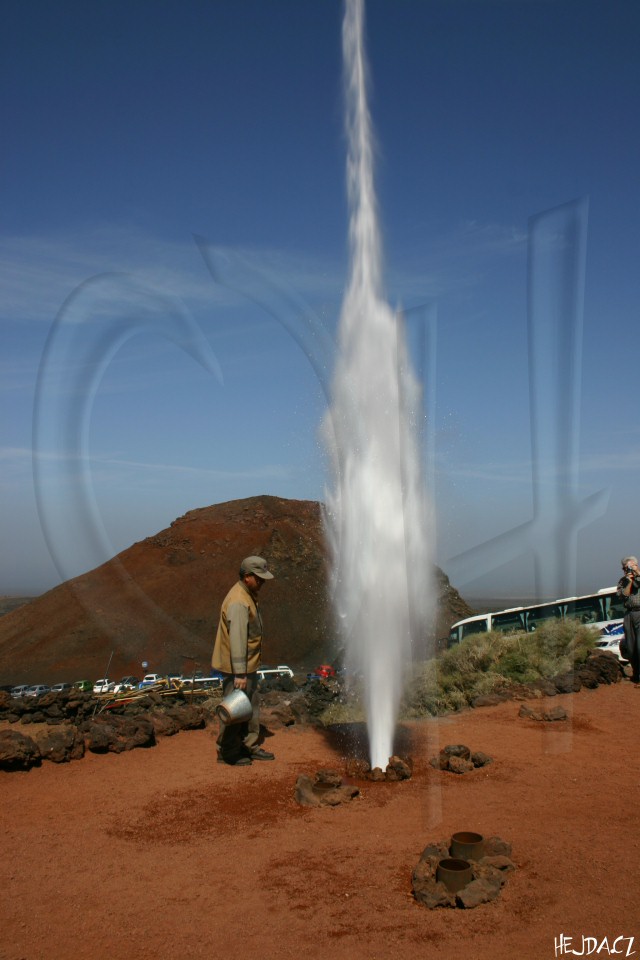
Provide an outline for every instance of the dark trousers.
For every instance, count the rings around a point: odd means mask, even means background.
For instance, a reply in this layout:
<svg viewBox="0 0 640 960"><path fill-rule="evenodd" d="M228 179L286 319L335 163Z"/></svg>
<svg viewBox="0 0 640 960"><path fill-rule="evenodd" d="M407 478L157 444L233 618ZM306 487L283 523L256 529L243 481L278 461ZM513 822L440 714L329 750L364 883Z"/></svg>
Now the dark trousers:
<svg viewBox="0 0 640 960"><path fill-rule="evenodd" d="M250 753L258 748L260 725L258 678L256 673L247 675L247 687L245 692L252 704L252 716L248 721L232 724L226 724L219 719L219 733L217 738L218 754L226 758L232 758L244 753ZM234 676L225 673L222 686L223 698L232 692L234 688Z"/></svg>
<svg viewBox="0 0 640 960"><path fill-rule="evenodd" d="M627 612L624 618L624 627L625 635L630 654L630 661L632 668L632 680L637 683L640 682L640 610L632 610Z"/></svg>

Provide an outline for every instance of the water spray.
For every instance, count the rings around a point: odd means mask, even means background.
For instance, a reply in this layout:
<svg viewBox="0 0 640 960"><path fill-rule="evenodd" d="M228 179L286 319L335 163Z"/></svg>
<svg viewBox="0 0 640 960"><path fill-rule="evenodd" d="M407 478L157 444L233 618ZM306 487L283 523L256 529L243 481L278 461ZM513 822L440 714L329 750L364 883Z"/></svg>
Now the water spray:
<svg viewBox="0 0 640 960"><path fill-rule="evenodd" d="M337 356L329 412L323 427L333 466L334 489L327 494L328 533L332 550L333 593L337 624L346 650L347 668L362 677L372 766L386 766L390 755L405 670L411 659L412 642L423 636L430 606L431 559L428 509L422 470L419 425L422 418L422 393L410 366L401 320L383 298L381 242L373 175L373 131L367 101L367 67L364 46L364 0L347 0L343 28L343 45L348 146L347 181L350 212L350 274L340 316Z"/></svg>

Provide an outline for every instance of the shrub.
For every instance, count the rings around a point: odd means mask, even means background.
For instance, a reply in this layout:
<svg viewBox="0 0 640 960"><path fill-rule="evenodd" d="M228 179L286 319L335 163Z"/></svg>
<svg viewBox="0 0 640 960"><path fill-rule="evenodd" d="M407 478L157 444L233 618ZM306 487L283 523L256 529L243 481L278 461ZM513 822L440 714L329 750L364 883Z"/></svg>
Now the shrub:
<svg viewBox="0 0 640 960"><path fill-rule="evenodd" d="M572 621L548 621L532 633L503 633L494 631L472 635L444 653L439 659L429 661L416 670L405 692L403 713L407 718L458 710L470 704L476 697L500 690L514 683L531 683L542 678L550 678L569 671L584 661L595 643L596 635L593 630Z"/></svg>

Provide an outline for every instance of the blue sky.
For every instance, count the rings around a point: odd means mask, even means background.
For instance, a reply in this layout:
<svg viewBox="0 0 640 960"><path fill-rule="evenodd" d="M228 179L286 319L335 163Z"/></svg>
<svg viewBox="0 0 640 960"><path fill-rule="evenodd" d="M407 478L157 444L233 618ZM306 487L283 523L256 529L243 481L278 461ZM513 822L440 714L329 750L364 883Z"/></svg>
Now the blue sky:
<svg viewBox="0 0 640 960"><path fill-rule="evenodd" d="M335 0L220 0L213 2L38 2L5 4L0 56L3 145L0 183L2 462L0 593L40 592L106 559L193 508L255 494L323 499L327 464L317 436L330 374L330 347L348 267L340 32L343 6ZM636 410L640 142L639 7L635 0L375 0L366 4L372 111L378 145L376 176L385 250L388 301L406 309L416 364L428 378L434 457L428 471L437 516L436 559L466 596L527 596L535 592L534 556L524 537L517 553L469 552L531 520L534 512L526 267L531 217L588 197L581 336L568 345L580 389L570 425L576 448L573 482L578 500L603 491L595 509L572 528L576 589L584 593L616 581L620 555L640 552L632 519L640 451ZM434 318L435 348L418 348L425 307ZM539 563L548 571L550 543L537 546ZM558 484L553 465L545 464L542 483Z"/></svg>

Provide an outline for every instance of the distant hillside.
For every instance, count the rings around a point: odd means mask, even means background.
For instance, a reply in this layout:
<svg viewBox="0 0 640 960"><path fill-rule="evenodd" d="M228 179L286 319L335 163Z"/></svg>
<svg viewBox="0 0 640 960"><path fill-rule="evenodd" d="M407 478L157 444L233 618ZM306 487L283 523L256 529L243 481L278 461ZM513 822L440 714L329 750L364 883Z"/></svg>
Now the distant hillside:
<svg viewBox="0 0 640 960"><path fill-rule="evenodd" d="M237 577L241 558L253 554L266 556L277 577L266 585L260 597L266 628L264 661L306 667L335 655L336 650L326 592L326 552L319 503L260 496L197 509L174 521L169 528L132 546L107 563L52 590L0 618L0 683L71 681L103 676L113 652L109 676L142 675L141 662L148 661L150 672L188 671L196 661L203 670L208 668L221 600ZM472 612L443 574L436 569L439 594L436 636L446 636L450 623Z"/></svg>
<svg viewBox="0 0 640 960"><path fill-rule="evenodd" d="M31 602L35 598L31 597L0 596L0 617L27 603Z"/></svg>

